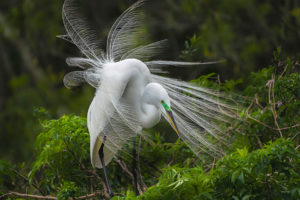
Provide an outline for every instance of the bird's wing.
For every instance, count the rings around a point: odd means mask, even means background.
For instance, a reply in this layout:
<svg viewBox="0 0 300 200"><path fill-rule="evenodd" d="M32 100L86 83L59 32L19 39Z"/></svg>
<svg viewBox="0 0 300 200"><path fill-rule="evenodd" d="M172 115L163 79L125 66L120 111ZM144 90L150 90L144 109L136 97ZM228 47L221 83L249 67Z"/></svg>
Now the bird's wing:
<svg viewBox="0 0 300 200"><path fill-rule="evenodd" d="M201 87L182 81L166 77L156 75L152 75L152 80L162 85L167 91L171 99L171 105L174 112L174 117L177 123L181 139L186 142L195 153L197 155L203 151L210 152L214 152L218 155L222 155L223 153L219 147L228 143L228 136L222 126L226 124L232 124L235 120L239 119L237 112L241 109L240 105L242 104L243 98L237 95L233 96L226 95L220 92ZM214 138L218 141L216 144L212 144L210 137Z"/></svg>
<svg viewBox="0 0 300 200"><path fill-rule="evenodd" d="M101 73L101 69L89 68L91 69L89 69L82 71L74 71L70 72L65 75L63 80L65 87L70 88L68 89L82 85L84 83L88 83L95 88L97 88L100 86L101 82L101 77L102 79Z"/></svg>
<svg viewBox="0 0 300 200"><path fill-rule="evenodd" d="M138 45L138 38L142 38L144 30L142 20L142 13L138 12L138 8L142 6L145 0L140 0L135 3L131 6L119 16L112 26L109 32L107 40L107 56L108 60L113 61L119 61L123 54L124 54L128 51L134 48Z"/></svg>
<svg viewBox="0 0 300 200"><path fill-rule="evenodd" d="M97 89L96 94L91 104L88 112L87 121L89 131L90 135L90 151L91 161L93 165L98 168L102 168L98 153L103 140L104 135L106 135L106 139L104 147L104 154L105 164L108 164L117 152L117 151L121 149L124 144L137 133L138 125L137 120L133 120L135 116L132 109L123 102L121 101L121 97L127 84L127 81L124 76L118 75L118 72L112 73L111 72L111 76L105 76L103 79L103 84Z"/></svg>
<svg viewBox="0 0 300 200"><path fill-rule="evenodd" d="M172 100L172 106L175 112L174 114L181 133L181 137L194 151L197 155L201 151L206 150L210 152L216 152L216 154L222 154L220 148L209 141L209 137L214 137L222 144L226 143L225 131L221 129L222 123L231 123L237 116L235 112L239 109L233 99L219 92L196 86L189 83L157 75L152 75L152 79L164 86ZM107 49L109 60L117 61L129 58L135 58L145 62L151 72L157 74L164 73L163 66L179 66L177 67L220 63L224 61L204 62L187 62L160 60L152 60L153 57L159 55L166 45L166 40L164 40L144 45L136 45L141 39L137 36L142 30L142 19L137 10L144 4L143 0L134 4L125 11L115 22L109 34L107 42Z"/></svg>
<svg viewBox="0 0 300 200"><path fill-rule="evenodd" d="M62 16L63 21L67 34L58 37L73 43L77 46L85 58L76 57L72 58L67 58L66 62L70 66L74 67L78 67L85 70L81 71L74 71L66 74L64 78L64 83L67 88L70 88L78 86L86 82L95 88L99 87L101 79L101 71L104 60L105 55L103 51L100 47L101 42L97 39L96 34L92 30L88 28L87 24L79 14L78 10L75 5L74 0L65 0L63 5Z"/></svg>
<svg viewBox="0 0 300 200"><path fill-rule="evenodd" d="M166 39L144 45L141 45L137 47L130 50L123 54L120 60L128 59L130 58L134 58L143 61L147 61L156 56L160 55L167 45L167 39Z"/></svg>
<svg viewBox="0 0 300 200"><path fill-rule="evenodd" d="M70 66L76 66L84 69L84 71L71 72L65 76L64 81L66 86L71 87L79 85L83 82L87 82L97 89L96 95L90 107L88 114L88 123L91 136L91 155L92 161L96 166L100 167L97 151L100 147L103 135L113 133L117 135L122 128L123 124L117 124L120 119L127 127L136 126L129 123L131 121L126 120L127 108L118 102L118 98L124 88L114 88L116 96L111 96L109 92L105 91L108 87L102 87L102 84L107 83L114 84L118 78L114 76L111 80L104 80L101 75L102 65L108 62L115 62L130 58L135 58L145 62L152 73L163 73L162 67L167 65L180 66L188 66L204 64L213 64L217 62L206 63L194 62L185 62L156 60L152 60L153 56L159 55L165 44L165 40L143 45L138 44L145 39L143 38L145 31L143 27L142 14L138 10L143 4L145 0L138 1L130 7L116 20L111 29L108 36L106 54L98 47L99 43L95 38L95 36L85 25L81 17L79 17L73 5L73 0L66 0L64 4L63 13L63 19L67 34L63 38L74 43L87 58L71 58L67 61ZM172 106L175 112L174 114L180 131L182 133L181 138L198 154L201 147L221 153L217 147L209 142L208 136L216 138L220 141L225 141L224 132L220 127L220 122L225 123L230 123L235 117L234 111L236 111L234 99L215 91L192 85L185 82L157 75L152 75L152 79L165 87L172 100ZM112 149L104 149L107 154L107 159L111 158L115 151L123 142L116 139L110 143ZM118 147L113 149L114 146Z"/></svg>
<svg viewBox="0 0 300 200"><path fill-rule="evenodd" d="M74 43L87 58L98 60L100 62L104 55L102 50L99 46L101 43L97 38L95 33L91 30L88 27L82 17L78 14L78 10L74 4L75 4L73 0L65 0L63 7L62 16L63 21L67 34L62 37L61 38L65 39Z"/></svg>
<svg viewBox="0 0 300 200"><path fill-rule="evenodd" d="M139 9L145 2L145 0L139 0L120 15L111 28L107 40L107 59L110 61L119 61L124 60L130 58L134 58L145 62L151 71L158 73L163 71L157 69L167 65L170 66L187 66L209 64L215 64L223 61L209 62L183 62L177 61L155 60L150 60L159 55L166 49L167 45L167 41L166 39L151 43L146 44L142 41L147 41L146 36L145 25L144 20L144 16L141 11L139 13Z"/></svg>
<svg viewBox="0 0 300 200"><path fill-rule="evenodd" d="M101 84L101 72L103 65L108 62L116 62L130 58L134 58L146 62L147 65L152 73L166 73L162 68L167 65L180 66L188 66L204 64L212 64L216 62L209 63L168 61L158 60L150 60L160 55L167 45L167 40L163 40L151 43L144 44L147 35L144 26L144 16L139 10L146 0L142 0L138 1L121 14L110 29L107 39L107 46L106 55L100 47L101 42L97 38L95 33L90 29L88 27L82 17L78 13L74 0L65 0L62 13L62 17L67 34L59 37L75 44L86 58L75 57L66 59L67 64L72 67L78 67L84 70L82 71L69 72L64 78L64 85L69 88L78 86L86 82L96 88Z"/></svg>

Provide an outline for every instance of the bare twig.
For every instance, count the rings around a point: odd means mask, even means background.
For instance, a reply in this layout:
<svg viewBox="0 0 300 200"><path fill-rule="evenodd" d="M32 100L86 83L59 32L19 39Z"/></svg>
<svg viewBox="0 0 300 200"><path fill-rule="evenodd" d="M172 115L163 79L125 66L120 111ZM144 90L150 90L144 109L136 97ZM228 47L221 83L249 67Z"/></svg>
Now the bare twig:
<svg viewBox="0 0 300 200"><path fill-rule="evenodd" d="M281 128L280 130L284 130L292 128L295 128L300 126L300 124L298 124L288 127Z"/></svg>
<svg viewBox="0 0 300 200"><path fill-rule="evenodd" d="M250 109L252 108L253 104L254 101L251 101L251 103L248 108L247 108L245 112L247 116L250 115L248 114Z"/></svg>
<svg viewBox="0 0 300 200"><path fill-rule="evenodd" d="M128 168L125 163L118 159L113 160L118 163L121 167L129 176L133 178L133 175Z"/></svg>
<svg viewBox="0 0 300 200"><path fill-rule="evenodd" d="M254 118L253 118L249 115L249 111L252 106L254 102L253 100L250 105L247 109L245 113L246 113L246 117L251 119L265 126L269 126L259 121ZM256 135L256 138L258 142L260 148L264 148L263 147L262 143L258 135ZM257 94L255 94L255 102L262 110L262 108L259 103L257 96ZM270 128L272 128L271 126Z"/></svg>
<svg viewBox="0 0 300 200"><path fill-rule="evenodd" d="M277 130L277 129L266 124L252 117L247 113L247 117L252 120L260 124L261 125L273 130Z"/></svg>
<svg viewBox="0 0 300 200"><path fill-rule="evenodd" d="M210 170L211 171L214 169L216 161L216 160L215 156Z"/></svg>
<svg viewBox="0 0 300 200"><path fill-rule="evenodd" d="M105 194L104 194L100 191L96 191L93 193L82 196L72 198L75 200L87 199L98 196L106 197L107 198Z"/></svg>
<svg viewBox="0 0 300 200"><path fill-rule="evenodd" d="M270 88L269 89L268 95L270 107L273 114L274 122L274 123L276 126L278 131L279 131L281 139L283 136L281 130L277 121L278 116L276 110L275 106L276 104L275 105L274 89L275 80L275 76L276 75L272 74L272 78L268 83L270 82L271 83L266 85ZM270 99L272 98L272 100ZM271 96L272 94L272 97Z"/></svg>
<svg viewBox="0 0 300 200"><path fill-rule="evenodd" d="M104 192L103 196L106 196L104 197L109 198L109 195L108 190L106 185L99 175L97 174L95 170L91 170L87 169L85 165L79 160L71 149L70 149L66 140L63 140L63 141L66 146L67 150L74 158L78 163L81 170L85 170L84 171L89 173L91 174L98 179L101 183L103 187Z"/></svg>
<svg viewBox="0 0 300 200"><path fill-rule="evenodd" d="M143 188L143 189L145 192L148 188L146 184L144 182L141 174L139 170L137 171L140 173L137 173L141 182L141 184ZM141 194L142 194L142 193L141 192Z"/></svg>
<svg viewBox="0 0 300 200"><path fill-rule="evenodd" d="M134 176L133 175L128 168L125 163L118 159L113 160L118 163L121 167L132 179L132 181L134 180ZM141 184L137 183L137 189L138 189L140 194L144 193L143 192L141 189L140 185Z"/></svg>
<svg viewBox="0 0 300 200"><path fill-rule="evenodd" d="M42 194L43 194L43 193L35 183L30 183L30 182L27 177L26 177L20 173L16 170L12 168L10 169L16 174L22 178L30 185L31 185L35 188Z"/></svg>
<svg viewBox="0 0 300 200"><path fill-rule="evenodd" d="M5 194L1 196L0 195L0 199L4 199L6 197L12 196L16 196L26 198L40 199L57 200L57 197L53 196L43 196L39 195L27 194L16 192L10 192ZM95 192L90 194L89 194L77 197L69 198L72 199L77 200L88 199L93 197L100 196L105 197L105 196L102 192L98 191Z"/></svg>
<svg viewBox="0 0 300 200"><path fill-rule="evenodd" d="M58 197L50 196L43 196L39 195L25 194L17 192L10 192L5 194L1 196L0 195L0 199L4 199L6 197L12 196L16 196L26 198L42 199L51 199L56 200L57 198Z"/></svg>
<svg viewBox="0 0 300 200"><path fill-rule="evenodd" d="M104 193L105 196L108 197L109 197L108 189L105 183L101 177L96 173L96 170L88 170L88 169L85 171L91 174L97 178L101 183L103 187Z"/></svg>
<svg viewBox="0 0 300 200"><path fill-rule="evenodd" d="M260 148L262 149L263 147L263 145L259 136L257 135L256 134L256 138L258 142Z"/></svg>
<svg viewBox="0 0 300 200"><path fill-rule="evenodd" d="M263 108L263 107L259 102L257 95L256 93L255 95L255 101L256 105L258 105L262 110Z"/></svg>
<svg viewBox="0 0 300 200"><path fill-rule="evenodd" d="M299 131L298 133L294 135L291 139L292 142L300 133Z"/></svg>
<svg viewBox="0 0 300 200"><path fill-rule="evenodd" d="M248 118L260 124L261 125L273 130L278 131L284 130L292 128L295 128L300 126L300 124L297 124L289 127L277 128L279 127L275 128L270 126L254 118L249 114L249 110L251 109L253 105L253 100L250 105L245 112L246 116L246 118Z"/></svg>
<svg viewBox="0 0 300 200"><path fill-rule="evenodd" d="M96 172L96 170L91 170L87 169L85 165L81 162L81 159L80 161L71 149L70 149L68 144L66 140L63 140L63 141L66 146L67 150L74 158L78 163L81 170L85 170L84 171L91 174L100 181L102 186L103 186L104 193L103 196L106 196L104 197L109 198L108 190L106 185L99 175Z"/></svg>
<svg viewBox="0 0 300 200"><path fill-rule="evenodd" d="M292 128L299 127L300 125L300 124L297 124L289 127L279 128L280 129L272 127L256 119L252 117L247 113L246 116L250 119L262 125L263 126L264 126L270 129L278 131L285 130Z"/></svg>
<svg viewBox="0 0 300 200"><path fill-rule="evenodd" d="M282 78L282 77L286 71L289 65L287 64L286 64L283 71L280 75L278 79L278 80Z"/></svg>
<svg viewBox="0 0 300 200"><path fill-rule="evenodd" d="M172 153L172 158L170 162L168 163L168 167L169 167L173 164L174 160L174 150Z"/></svg>

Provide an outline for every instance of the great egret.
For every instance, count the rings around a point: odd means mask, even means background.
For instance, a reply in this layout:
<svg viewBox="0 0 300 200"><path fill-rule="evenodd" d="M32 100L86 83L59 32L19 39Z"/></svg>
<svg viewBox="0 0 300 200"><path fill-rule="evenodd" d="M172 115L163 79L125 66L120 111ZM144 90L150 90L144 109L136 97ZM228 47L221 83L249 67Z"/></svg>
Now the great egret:
<svg viewBox="0 0 300 200"><path fill-rule="evenodd" d="M197 63L157 60L151 60L152 56L157 56L167 40L139 46L136 39L144 33L140 13L138 9L144 1L140 0L127 9L114 23L108 35L106 47L106 52L100 49L94 33L89 30L74 8L72 0L66 0L63 7L63 21L67 34L60 37L71 42L76 45L84 56L83 58L67 58L67 65L83 68L83 70L70 72L64 78L64 84L69 88L74 87L86 82L96 88L95 96L89 108L87 116L87 122L90 135L90 153L92 165L98 168L103 168L110 196L113 195L109 182L105 166L110 162L118 150L130 139L141 133L143 128L149 128L155 126L160 120L162 115L171 125L180 138L197 154L202 150L206 150L219 154L223 154L219 147L210 143L206 136L208 134L223 143L226 139L217 121L228 122L236 115L231 111L235 108L228 103L231 99L221 93L190 84L186 82L158 75L163 72L163 67L169 65L176 66L210 64L208 63ZM136 194L136 172L133 168Z"/></svg>

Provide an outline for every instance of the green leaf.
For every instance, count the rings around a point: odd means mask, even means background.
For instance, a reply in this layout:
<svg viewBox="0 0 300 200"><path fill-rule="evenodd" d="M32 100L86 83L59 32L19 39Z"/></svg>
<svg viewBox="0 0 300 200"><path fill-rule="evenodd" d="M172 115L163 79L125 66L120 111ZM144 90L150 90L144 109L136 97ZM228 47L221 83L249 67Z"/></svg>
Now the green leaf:
<svg viewBox="0 0 300 200"><path fill-rule="evenodd" d="M231 176L231 182L234 183L235 183L236 180L240 174L240 171L238 170L236 171L234 171Z"/></svg>

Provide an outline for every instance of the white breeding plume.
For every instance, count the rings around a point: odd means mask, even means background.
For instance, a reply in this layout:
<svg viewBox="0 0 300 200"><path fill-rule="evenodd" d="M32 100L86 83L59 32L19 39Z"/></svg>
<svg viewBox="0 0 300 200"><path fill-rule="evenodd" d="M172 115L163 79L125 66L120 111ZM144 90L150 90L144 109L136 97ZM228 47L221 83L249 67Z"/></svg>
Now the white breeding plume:
<svg viewBox="0 0 300 200"><path fill-rule="evenodd" d="M93 165L99 168L103 166L98 154L105 135L104 156L104 164L108 164L114 156L130 138L142 133L142 129L152 127L160 121L162 115L170 124L182 140L197 154L204 151L209 151L218 154L222 154L222 150L215 144L210 141L219 141L214 143L226 144L226 135L219 124L229 123L236 118L236 106L231 98L219 92L194 85L190 83L158 75L164 73L163 66L180 66L209 64L217 62L202 63L196 62L183 62L159 60L153 60L153 56L159 56L167 40L165 40L143 45L138 44L143 40L144 31L142 19L143 17L139 9L143 4L143 0L137 2L127 9L113 24L107 38L106 51L101 49L95 34L89 30L73 5L73 0L66 0L63 7L63 21L67 34L60 37L73 43L79 48L84 57L67 58L67 65L81 68L81 71L74 71L67 74L64 78L64 85L69 88L77 86L85 82L96 88L95 96L88 110L87 121L90 134L90 141L91 161Z"/></svg>

